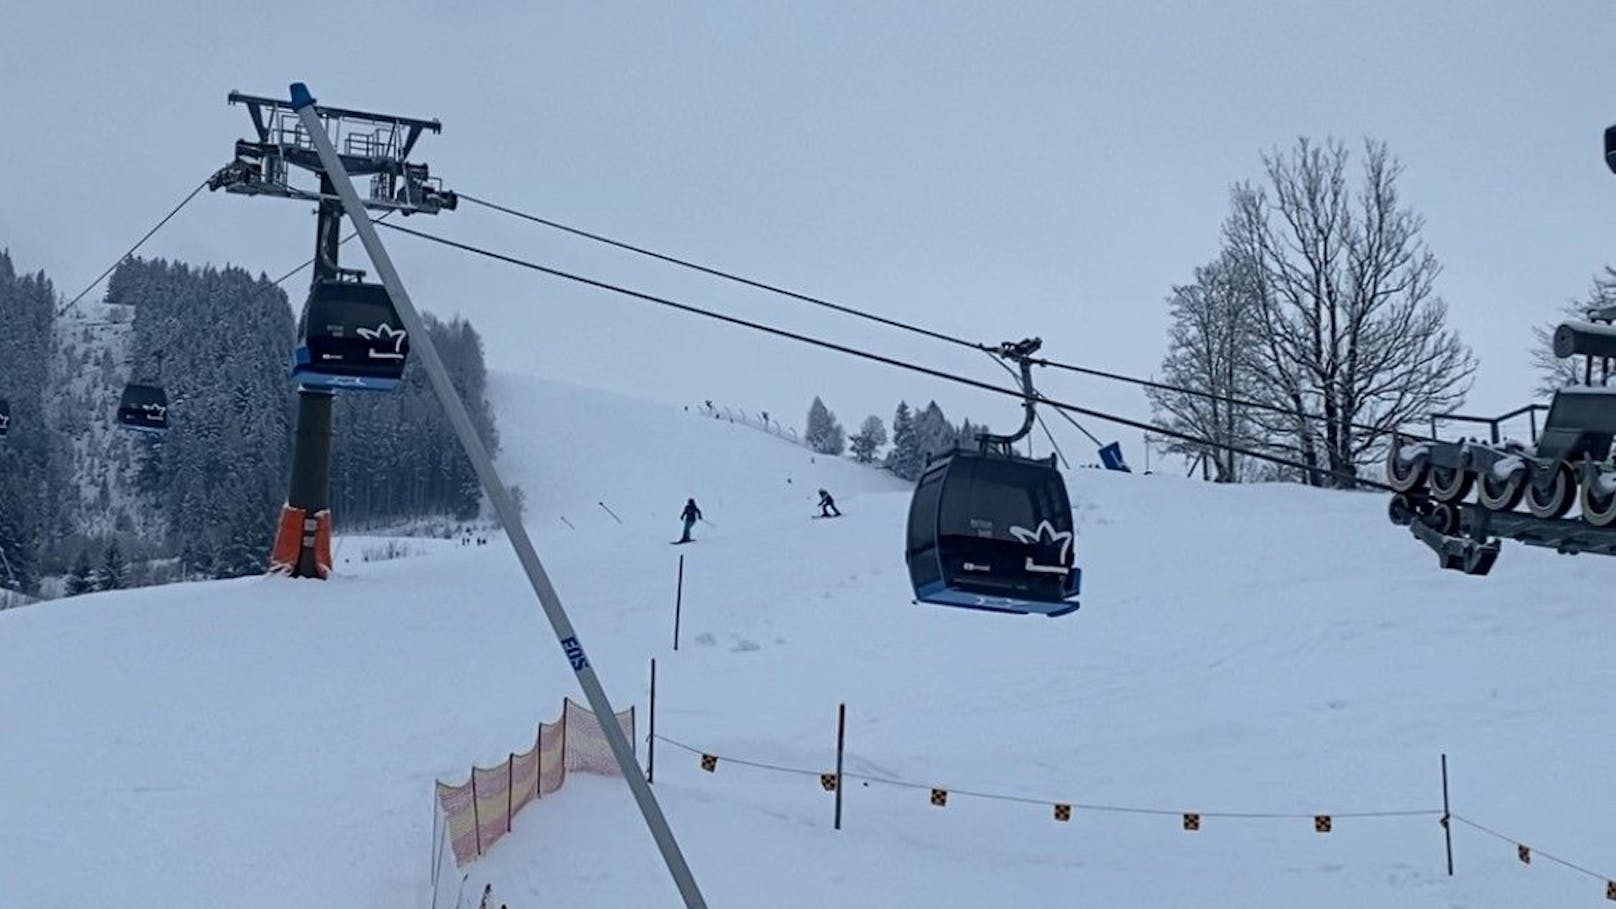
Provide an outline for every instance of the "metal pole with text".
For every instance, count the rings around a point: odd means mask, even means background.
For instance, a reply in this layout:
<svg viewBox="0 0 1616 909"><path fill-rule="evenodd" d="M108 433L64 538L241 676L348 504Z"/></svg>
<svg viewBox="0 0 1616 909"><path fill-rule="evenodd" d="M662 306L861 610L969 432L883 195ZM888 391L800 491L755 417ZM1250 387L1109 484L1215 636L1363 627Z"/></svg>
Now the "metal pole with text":
<svg viewBox="0 0 1616 909"><path fill-rule="evenodd" d="M412 354L419 356L436 394L502 524L544 612L596 716L623 777L627 783L686 906L705 909L706 903L620 725L615 720L615 712L590 662L555 589L537 555L514 502L496 470L401 279L369 219L367 211L325 129L314 100L304 83L291 85L291 102L340 198L411 339Z"/></svg>

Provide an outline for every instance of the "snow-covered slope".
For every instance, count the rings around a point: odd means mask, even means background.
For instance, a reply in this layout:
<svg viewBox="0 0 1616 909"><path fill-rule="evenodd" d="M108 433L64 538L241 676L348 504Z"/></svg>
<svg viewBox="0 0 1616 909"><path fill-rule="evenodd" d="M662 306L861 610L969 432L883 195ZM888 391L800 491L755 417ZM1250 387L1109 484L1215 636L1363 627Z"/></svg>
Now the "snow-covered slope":
<svg viewBox="0 0 1616 909"><path fill-rule="evenodd" d="M812 508L818 487L827 486L839 499L871 492L892 492L905 487L888 475L835 458L813 455L808 449L750 427L703 415L697 406L686 410L575 386L493 372L490 377L490 395L497 409L506 480L523 487L531 525L546 528L562 525L563 516L576 527L604 522L619 527L600 502L630 525L654 522L677 531L679 514L687 498L695 497L714 525L725 526L725 514L754 515Z"/></svg>
<svg viewBox="0 0 1616 909"><path fill-rule="evenodd" d="M1085 606L1060 620L912 606L900 557L907 491L884 474L820 456L764 434L682 411L520 377L493 381L509 477L526 489L529 524L613 701L646 709L648 658L658 658L658 734L720 755L810 770L832 768L837 702L848 704L848 772L1043 800L1209 812L1299 813L1437 809L1441 802L1438 754L1451 755L1454 811L1592 868L1614 867L1609 764L1612 612L1598 594L1616 582L1616 562L1510 548L1487 580L1439 572L1431 555L1382 517L1382 498L1281 487L1219 488L1169 477L1073 472ZM431 783L527 746L535 722L552 720L575 683L502 538L489 546L434 545L405 560L364 561L365 540L343 541L339 578L325 584L260 578L93 595L0 614L0 906L418 906L430 868ZM1314 834L1311 819L1206 818L1199 833L1182 832L1179 817L1078 811L1071 824L1053 822L1049 804L978 800L958 792L939 810L922 789L851 785L839 833L817 779L723 763L708 775L692 755L659 743L655 786L712 906L1495 906L1600 904L1604 885L1544 862L1520 866L1511 845L1456 827L1456 877L1447 878L1436 817L1338 818L1330 835ZM468 892L490 879L509 907L671 905L676 898L620 781L578 777L516 819L515 831L472 868ZM695 495L711 520L692 547L668 547L684 497ZM682 647L670 652L674 571L686 556ZM837 492L845 519L808 520L817 486Z"/></svg>

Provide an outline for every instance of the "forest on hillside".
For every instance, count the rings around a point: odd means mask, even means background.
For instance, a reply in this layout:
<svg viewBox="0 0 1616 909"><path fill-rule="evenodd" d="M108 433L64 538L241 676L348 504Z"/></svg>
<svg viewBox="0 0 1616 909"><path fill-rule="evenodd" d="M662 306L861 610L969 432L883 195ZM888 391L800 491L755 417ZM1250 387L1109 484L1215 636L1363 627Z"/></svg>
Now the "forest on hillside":
<svg viewBox="0 0 1616 909"><path fill-rule="evenodd" d="M43 272L18 273L8 253L0 253L0 398L9 406L10 420L0 453L0 584L34 594L48 575L68 575L67 590L129 585L178 577L223 577L262 572L279 507L286 496L297 403L286 365L296 338L296 317L285 290L238 267L197 266L158 259L127 259L111 274L103 300L67 307ZM410 361L398 392L344 395L337 401L332 483L333 514L340 529L391 524L427 516L475 517L480 508L480 489L417 361ZM497 450L497 431L487 398L481 337L464 319L442 321L427 315L427 324L486 444ZM169 398L170 430L159 436L121 431L112 419L126 382L159 383Z"/></svg>

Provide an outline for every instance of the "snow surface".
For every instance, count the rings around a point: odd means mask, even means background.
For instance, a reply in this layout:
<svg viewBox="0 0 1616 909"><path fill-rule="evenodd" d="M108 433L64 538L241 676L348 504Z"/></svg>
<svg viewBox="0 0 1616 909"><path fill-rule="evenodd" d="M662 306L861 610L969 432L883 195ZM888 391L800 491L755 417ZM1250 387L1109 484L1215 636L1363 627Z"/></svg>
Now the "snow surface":
<svg viewBox="0 0 1616 909"><path fill-rule="evenodd" d="M1509 546L1488 579L1438 571L1434 555L1384 518L1384 497L1275 486L1220 487L1169 477L1073 471L1084 608L1067 618L1020 617L911 605L900 553L908 490L889 476L711 417L527 378L493 376L507 475L526 489L529 525L614 705L647 708L647 660L658 658L658 733L721 755L816 770L832 769L837 702L848 703L848 772L1041 799L1200 811L1308 813L1440 808L1439 752L1450 754L1454 811L1595 870L1616 870L1616 779L1609 773L1612 612L1599 594L1616 584L1616 562ZM432 846L431 785L524 748L577 685L502 536L481 547L429 540L399 559L363 560L374 539L345 539L330 583L251 578L90 595L0 612L0 907L392 907L425 905ZM954 797L940 810L919 790L850 784L839 833L818 780L722 763L708 775L691 754L658 744L655 788L712 906L1494 906L1603 905L1604 885L1543 861L1520 865L1510 844L1455 828L1456 877L1447 878L1436 818L1337 819L1332 834L1314 834L1311 819L1206 819L1199 833L1182 832L1177 816L1079 813L1068 825L1051 821L1049 805ZM676 905L677 899L621 780L580 776L518 817L514 832L469 869L468 894L490 881L509 907ZM684 498L695 495L710 519L693 546L669 547ZM681 649L670 651L674 573L679 554L687 558ZM819 485L835 492L846 518L808 520Z"/></svg>

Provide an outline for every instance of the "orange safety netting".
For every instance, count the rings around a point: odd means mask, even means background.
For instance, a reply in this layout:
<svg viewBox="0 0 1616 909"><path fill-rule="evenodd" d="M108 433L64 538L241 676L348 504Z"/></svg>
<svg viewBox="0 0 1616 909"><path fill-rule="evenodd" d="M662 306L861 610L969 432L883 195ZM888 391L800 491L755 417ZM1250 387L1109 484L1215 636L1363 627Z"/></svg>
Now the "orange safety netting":
<svg viewBox="0 0 1616 909"><path fill-rule="evenodd" d="M443 828L449 840L458 866L476 859L480 852L477 840L477 828L474 820L472 787L469 781L461 786L449 786L440 781L435 784L439 807L444 820Z"/></svg>
<svg viewBox="0 0 1616 909"><path fill-rule="evenodd" d="M511 811L513 815L529 802L539 797L540 752L537 748L512 758L512 800Z"/></svg>
<svg viewBox="0 0 1616 909"><path fill-rule="evenodd" d="M472 783L475 796L474 802L479 844L484 850L508 831L510 823L510 807L508 777L508 769L511 765L509 761L494 768L485 769L473 767L472 772Z"/></svg>
<svg viewBox="0 0 1616 909"><path fill-rule="evenodd" d="M473 767L468 782L457 786L436 782L436 799L443 819L442 828L458 866L474 861L510 830L514 817L527 804L560 789L568 772L621 775L600 723L592 712L566 699L559 723L539 725L531 750L510 754L506 761L490 768ZM634 709L618 712L616 719L632 747L634 743Z"/></svg>
<svg viewBox="0 0 1616 909"><path fill-rule="evenodd" d="M561 723L541 725L538 732L537 750L540 767L539 774L539 796L552 794L560 788L563 782L566 768L564 759L565 731Z"/></svg>
<svg viewBox="0 0 1616 909"><path fill-rule="evenodd" d="M618 775L617 764L596 716L584 708L566 699L563 714L565 765L567 771L579 771L607 775ZM618 721L626 738L633 744L635 738L633 724L633 709L618 714Z"/></svg>

